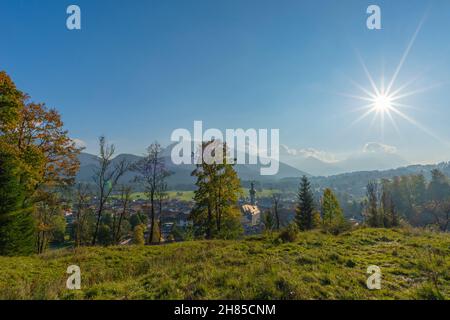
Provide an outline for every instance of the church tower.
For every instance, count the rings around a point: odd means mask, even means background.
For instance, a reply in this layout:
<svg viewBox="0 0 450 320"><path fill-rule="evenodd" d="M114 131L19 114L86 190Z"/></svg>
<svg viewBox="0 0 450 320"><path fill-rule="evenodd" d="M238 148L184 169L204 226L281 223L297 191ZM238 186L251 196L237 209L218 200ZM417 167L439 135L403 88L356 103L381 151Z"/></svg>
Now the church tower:
<svg viewBox="0 0 450 320"><path fill-rule="evenodd" d="M256 191L254 187L254 183L252 182L251 184L251 188L249 192L250 194L250 204L254 206L255 204L256 206Z"/></svg>

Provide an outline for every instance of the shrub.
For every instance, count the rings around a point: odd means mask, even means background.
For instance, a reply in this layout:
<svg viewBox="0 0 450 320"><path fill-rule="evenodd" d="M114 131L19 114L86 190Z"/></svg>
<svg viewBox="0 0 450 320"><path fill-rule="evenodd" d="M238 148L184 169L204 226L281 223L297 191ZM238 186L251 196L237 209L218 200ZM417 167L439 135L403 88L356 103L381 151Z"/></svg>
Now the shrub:
<svg viewBox="0 0 450 320"><path fill-rule="evenodd" d="M351 224L347 221L344 219L338 219L340 220L336 220L329 224L323 226L324 231L333 235L338 235L351 229Z"/></svg>
<svg viewBox="0 0 450 320"><path fill-rule="evenodd" d="M347 266L345 267L353 268L357 265L356 264L353 260L349 259L348 259L345 264Z"/></svg>
<svg viewBox="0 0 450 320"><path fill-rule="evenodd" d="M298 236L299 230L297 224L293 223L290 224L280 232L279 239L281 239L282 242L295 242Z"/></svg>
<svg viewBox="0 0 450 320"><path fill-rule="evenodd" d="M145 226L141 224L139 225L138 225L134 228L133 243L133 244L138 245L143 245L145 244L145 240L144 236Z"/></svg>

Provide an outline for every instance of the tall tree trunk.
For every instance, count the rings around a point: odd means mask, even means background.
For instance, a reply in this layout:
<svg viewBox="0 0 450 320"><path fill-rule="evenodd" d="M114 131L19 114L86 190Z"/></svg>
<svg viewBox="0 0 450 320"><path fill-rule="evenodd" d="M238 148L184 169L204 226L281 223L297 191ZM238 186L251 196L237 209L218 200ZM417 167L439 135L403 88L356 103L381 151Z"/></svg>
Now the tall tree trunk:
<svg viewBox="0 0 450 320"><path fill-rule="evenodd" d="M211 233L212 214L211 206L212 205L208 204L208 211L207 226L207 230L206 237L207 239L211 239L212 234Z"/></svg>
<svg viewBox="0 0 450 320"><path fill-rule="evenodd" d="M100 221L101 219L103 209L103 205L101 202L99 209L97 213L97 219L94 233L92 243L93 247L94 246L96 245L96 241L98 233Z"/></svg>
<svg viewBox="0 0 450 320"><path fill-rule="evenodd" d="M154 229L155 216L154 203L154 192L151 192L150 196L151 206L151 223L148 242L150 245L153 241Z"/></svg>
<svg viewBox="0 0 450 320"><path fill-rule="evenodd" d="M158 221L159 232L160 236L158 240L160 240L157 242L161 243L162 233L162 199L160 196L159 201L159 220L158 218L159 222Z"/></svg>

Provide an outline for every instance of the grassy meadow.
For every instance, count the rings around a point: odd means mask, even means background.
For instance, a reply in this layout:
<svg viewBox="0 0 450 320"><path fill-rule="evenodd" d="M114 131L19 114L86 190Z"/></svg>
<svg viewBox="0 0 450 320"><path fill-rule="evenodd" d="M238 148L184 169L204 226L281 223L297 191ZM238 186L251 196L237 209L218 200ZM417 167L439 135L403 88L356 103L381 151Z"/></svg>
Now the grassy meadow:
<svg viewBox="0 0 450 320"><path fill-rule="evenodd" d="M168 198L172 200L187 201L193 201L194 193L194 191L168 191L167 194ZM264 189L259 191L258 192L258 197L268 197L272 196L272 194L281 192L280 190L272 189ZM133 200L142 199L147 199L147 195L143 192L135 192L131 195ZM248 193L248 189L242 188L242 194L245 194L244 195Z"/></svg>
<svg viewBox="0 0 450 320"><path fill-rule="evenodd" d="M156 246L89 247L52 251L39 256L23 257L0 257L0 299L439 299L450 298L450 235L413 230L359 229L337 236L326 235L318 231L301 233L296 241L283 244L275 234L248 238L236 241L195 241ZM67 279L66 268L73 264L81 266L82 290L67 290L65 284ZM369 290L366 285L367 277L366 271L369 265L378 265L382 272L381 290Z"/></svg>

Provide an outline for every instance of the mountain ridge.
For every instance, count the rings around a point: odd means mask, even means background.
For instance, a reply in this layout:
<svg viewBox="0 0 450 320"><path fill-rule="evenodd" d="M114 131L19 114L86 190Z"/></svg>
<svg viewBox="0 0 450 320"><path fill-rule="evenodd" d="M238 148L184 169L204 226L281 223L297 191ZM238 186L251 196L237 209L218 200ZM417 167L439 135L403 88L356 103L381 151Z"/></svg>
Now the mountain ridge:
<svg viewBox="0 0 450 320"><path fill-rule="evenodd" d="M414 164L402 167L383 170L358 170L328 176L312 175L280 162L280 172L274 176L260 176L260 165L236 165L236 171L243 182L248 181L257 181L274 188L294 190L298 187L298 178L305 174L309 177L314 186L323 188L328 187L341 190L358 197L364 195L364 188L368 181L405 175L414 174L424 174L429 180L431 170L435 169L439 169L450 177L450 162L443 162L436 164ZM173 173L167 180L169 187L175 189L190 190L194 189L194 178L191 174L195 167L194 165L175 165L170 161L170 157L165 156L167 169ZM80 161L80 169L77 175L77 181L82 182L92 182L93 173L97 166L98 157L88 153L81 153L79 157ZM112 165L123 159L131 163L142 159L142 156L130 154L120 154L112 159ZM119 183L128 183L133 181L136 173L131 171L125 174Z"/></svg>

